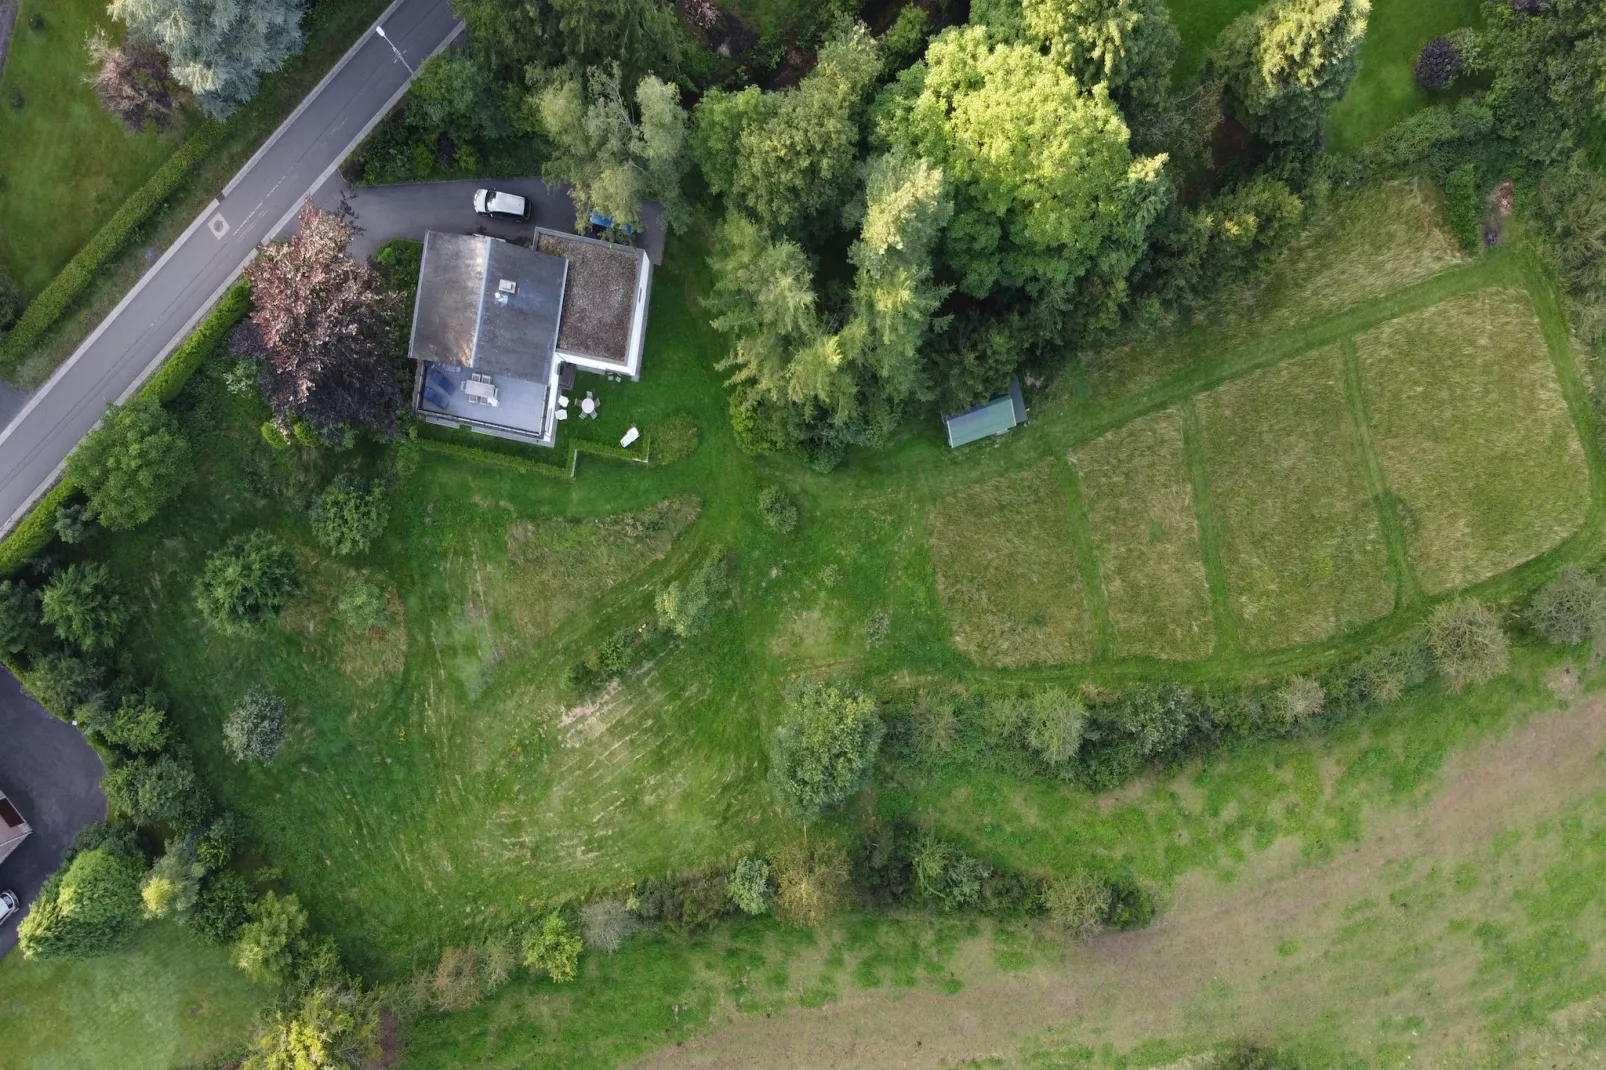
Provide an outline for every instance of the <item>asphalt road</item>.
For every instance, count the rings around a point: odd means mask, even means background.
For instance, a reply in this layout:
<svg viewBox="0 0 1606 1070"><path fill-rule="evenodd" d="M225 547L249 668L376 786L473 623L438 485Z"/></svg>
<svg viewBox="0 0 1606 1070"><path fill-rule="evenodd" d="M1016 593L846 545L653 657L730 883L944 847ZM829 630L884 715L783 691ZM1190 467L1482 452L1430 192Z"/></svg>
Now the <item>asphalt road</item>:
<svg viewBox="0 0 1606 1070"><path fill-rule="evenodd" d="M348 252L359 259L373 255L385 243L396 238L423 239L426 229L454 233L484 233L509 240L529 241L534 226L567 233L574 231L575 209L566 186L550 186L539 178L508 178L370 187L351 187L336 173L313 195L313 202L334 211L344 200L360 229ZM473 210L473 192L487 186L528 197L532 206L532 220L523 224L479 217ZM661 224L659 206L652 201L643 205L643 227L639 242L655 266L661 265L666 235Z"/></svg>
<svg viewBox="0 0 1606 1070"><path fill-rule="evenodd" d="M202 213L87 340L27 402L0 434L0 533L11 528L55 478L67 454L98 420L108 402L124 399L207 312L248 261L258 243L280 232L308 194L319 187L405 90L410 74L386 41L371 32L365 35ZM461 29L446 0L397 0L379 21L413 68L450 42Z"/></svg>
<svg viewBox="0 0 1606 1070"><path fill-rule="evenodd" d="M0 790L10 797L34 831L0 866L0 886L15 890L26 908L48 876L58 867L63 852L79 829L106 816L106 801L98 786L104 771L101 761L77 729L50 716L5 669L0 669ZM17 925L24 911L0 923L0 958L15 944Z"/></svg>

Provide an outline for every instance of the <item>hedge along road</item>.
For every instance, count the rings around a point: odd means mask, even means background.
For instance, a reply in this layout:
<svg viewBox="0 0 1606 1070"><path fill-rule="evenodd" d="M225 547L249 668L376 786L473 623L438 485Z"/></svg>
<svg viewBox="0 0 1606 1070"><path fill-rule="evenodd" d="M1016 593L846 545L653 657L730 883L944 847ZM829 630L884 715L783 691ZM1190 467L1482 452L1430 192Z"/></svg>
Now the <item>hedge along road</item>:
<svg viewBox="0 0 1606 1070"><path fill-rule="evenodd" d="M446 47L463 29L445 0L395 0L377 22L406 59L399 61L389 42L370 30L347 53L86 340L0 432L0 535L14 527L58 476L68 454L98 422L108 402L126 400L211 308L253 255L256 245L289 227L304 198L317 188L405 92L412 74L425 59Z"/></svg>

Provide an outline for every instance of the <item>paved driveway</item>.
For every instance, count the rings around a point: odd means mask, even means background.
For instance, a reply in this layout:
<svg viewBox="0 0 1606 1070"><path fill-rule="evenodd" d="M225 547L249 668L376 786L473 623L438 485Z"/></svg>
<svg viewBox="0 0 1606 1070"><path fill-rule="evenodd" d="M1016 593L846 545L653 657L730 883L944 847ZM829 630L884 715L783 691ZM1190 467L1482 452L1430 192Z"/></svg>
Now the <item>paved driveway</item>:
<svg viewBox="0 0 1606 1070"><path fill-rule="evenodd" d="M344 199L361 230L353 242L349 254L358 259L370 256L395 237L422 240L427 229L453 233L484 233L508 240L529 241L533 225L567 233L574 231L575 210L566 186L550 186L538 178L507 178L369 187L351 187L336 173L313 195L314 204L333 210ZM523 224L483 218L473 212L473 193L487 186L528 197L533 207L531 223ZM665 239L657 203L644 203L641 244L655 266L662 262Z"/></svg>
<svg viewBox="0 0 1606 1070"><path fill-rule="evenodd" d="M0 885L16 890L24 905L30 904L46 878L58 867L63 852L79 829L106 817L106 802L98 786L104 771L101 761L76 728L54 718L22 690L14 676L0 668L0 787L15 803L34 831L0 866ZM0 957L4 956L14 944L20 913L0 925Z"/></svg>
<svg viewBox="0 0 1606 1070"><path fill-rule="evenodd" d="M106 403L126 397L214 304L264 239L280 230L308 193L322 184L360 139L405 91L410 76L386 40L367 32L121 302L0 433L0 531L19 521L32 501L50 485L69 451L98 422ZM447 0L396 0L381 18L390 38L414 66L449 43L462 29Z"/></svg>

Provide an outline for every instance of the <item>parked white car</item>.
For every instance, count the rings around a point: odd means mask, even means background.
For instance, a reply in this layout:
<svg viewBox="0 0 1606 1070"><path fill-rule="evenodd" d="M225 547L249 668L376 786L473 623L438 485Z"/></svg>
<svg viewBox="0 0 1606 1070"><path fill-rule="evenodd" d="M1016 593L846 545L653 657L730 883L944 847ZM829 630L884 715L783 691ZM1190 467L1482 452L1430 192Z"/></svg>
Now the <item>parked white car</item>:
<svg viewBox="0 0 1606 1070"><path fill-rule="evenodd" d="M6 920L20 909L20 900L12 890L0 890L0 924Z"/></svg>
<svg viewBox="0 0 1606 1070"><path fill-rule="evenodd" d="M531 208L529 200L525 196L489 189L479 189L474 196L474 211L482 216L528 223L531 217Z"/></svg>

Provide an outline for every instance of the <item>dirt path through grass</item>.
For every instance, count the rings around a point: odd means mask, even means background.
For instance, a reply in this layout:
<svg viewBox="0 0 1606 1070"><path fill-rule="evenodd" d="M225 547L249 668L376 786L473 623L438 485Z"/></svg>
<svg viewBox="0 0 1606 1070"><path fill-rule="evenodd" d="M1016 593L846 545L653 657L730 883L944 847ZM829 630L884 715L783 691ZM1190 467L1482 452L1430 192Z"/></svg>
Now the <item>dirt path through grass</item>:
<svg viewBox="0 0 1606 1070"><path fill-rule="evenodd" d="M1546 878L1543 858L1520 862L1510 845L1528 827L1542 845L1548 829L1577 805L1606 792L1606 698L1595 696L1527 721L1506 735L1465 751L1448 761L1431 796L1417 807L1369 812L1363 842L1324 865L1301 868L1297 845L1285 841L1251 857L1231 884L1203 872L1184 878L1150 930L1104 936L1088 946L1040 956L1038 964L1014 974L993 967L985 939L969 942L953 967L967 987L952 997L933 990L857 994L819 1010L798 1010L775 1019L745 1019L709 1036L655 1054L639 1064L647 1067L850 1066L898 1067L948 1065L970 1059L1014 1060L1032 1051L1113 1045L1117 1050L1160 1038L1179 1038L1182 1046L1271 1031L1318 1032L1363 1050L1387 1048L1383 1031L1394 1022L1415 1065L1467 1066L1482 1052L1489 984L1477 940L1457 936L1459 915L1496 917L1510 892ZM1454 892L1434 875L1453 874Z"/></svg>

